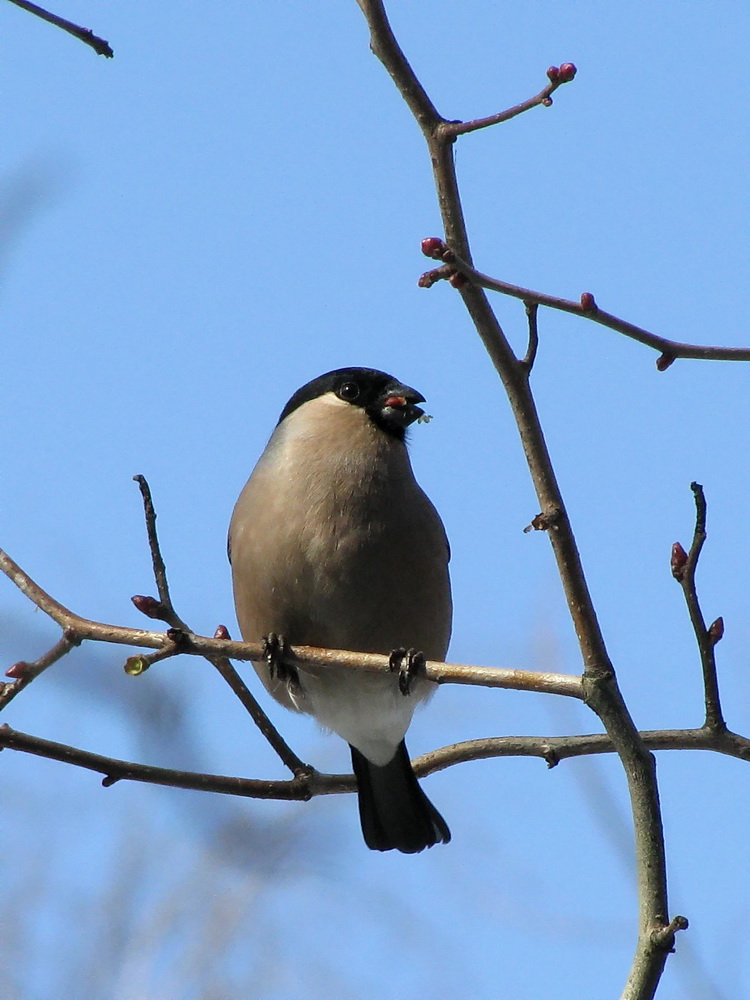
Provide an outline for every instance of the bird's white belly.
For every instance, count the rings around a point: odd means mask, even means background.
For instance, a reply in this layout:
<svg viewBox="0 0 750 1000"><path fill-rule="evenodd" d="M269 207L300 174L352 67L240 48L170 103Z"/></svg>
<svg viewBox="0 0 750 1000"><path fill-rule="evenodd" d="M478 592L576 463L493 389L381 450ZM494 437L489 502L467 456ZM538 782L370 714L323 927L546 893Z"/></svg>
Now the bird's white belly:
<svg viewBox="0 0 750 1000"><path fill-rule="evenodd" d="M317 676L299 670L300 689L290 692L296 708L302 712L313 714L321 725L335 733L362 752L375 765L385 765L392 759L395 749L405 736L416 706L432 694L436 685L422 678L416 678L408 695L400 693L397 675L388 676L356 670L344 670L324 669Z"/></svg>

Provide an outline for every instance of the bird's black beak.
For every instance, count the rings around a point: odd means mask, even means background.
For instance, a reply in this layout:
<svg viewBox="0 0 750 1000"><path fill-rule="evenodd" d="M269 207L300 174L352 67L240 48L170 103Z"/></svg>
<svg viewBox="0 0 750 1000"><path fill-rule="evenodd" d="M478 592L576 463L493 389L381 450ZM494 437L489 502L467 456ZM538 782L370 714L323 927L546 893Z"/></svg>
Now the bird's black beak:
<svg viewBox="0 0 750 1000"><path fill-rule="evenodd" d="M382 405L382 412L385 419L397 426L407 427L424 414L424 410L416 404L425 401L425 397L409 386L399 384L389 386L387 394Z"/></svg>

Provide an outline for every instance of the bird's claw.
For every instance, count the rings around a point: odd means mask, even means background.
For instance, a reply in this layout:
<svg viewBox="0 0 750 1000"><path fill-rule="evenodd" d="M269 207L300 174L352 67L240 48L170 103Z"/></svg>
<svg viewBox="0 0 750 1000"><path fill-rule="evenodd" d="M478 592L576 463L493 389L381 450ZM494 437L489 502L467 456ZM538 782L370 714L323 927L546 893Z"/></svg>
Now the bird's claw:
<svg viewBox="0 0 750 1000"><path fill-rule="evenodd" d="M270 677L286 684L291 690L299 687L298 671L289 663L291 655L288 644L284 636L272 632L262 638L264 652L264 656L268 664Z"/></svg>
<svg viewBox="0 0 750 1000"><path fill-rule="evenodd" d="M405 696L410 694L415 679L424 668L425 658L423 653L413 648L407 649L400 647L391 652L389 659L390 670L399 674L398 683L401 694Z"/></svg>

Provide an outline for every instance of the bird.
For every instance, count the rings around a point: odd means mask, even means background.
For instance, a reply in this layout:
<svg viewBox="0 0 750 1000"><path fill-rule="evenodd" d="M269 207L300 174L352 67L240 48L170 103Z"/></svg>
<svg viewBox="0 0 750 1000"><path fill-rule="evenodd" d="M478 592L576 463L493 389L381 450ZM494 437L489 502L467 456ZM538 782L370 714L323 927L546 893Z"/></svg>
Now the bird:
<svg viewBox="0 0 750 1000"><path fill-rule="evenodd" d="M430 698L437 686L420 669L424 658L444 662L452 629L452 598L448 566L451 551L440 515L415 479L406 445L407 427L424 416L421 393L377 368L338 368L308 382L291 396L233 510L228 544L237 619L245 641L266 640L267 659L254 665L265 687L282 706L311 715L350 745L363 838L370 849L411 854L451 839L449 827L417 782L404 741L416 706ZM390 655L393 673L377 673L340 667L309 671L284 662L284 649L295 644Z"/></svg>

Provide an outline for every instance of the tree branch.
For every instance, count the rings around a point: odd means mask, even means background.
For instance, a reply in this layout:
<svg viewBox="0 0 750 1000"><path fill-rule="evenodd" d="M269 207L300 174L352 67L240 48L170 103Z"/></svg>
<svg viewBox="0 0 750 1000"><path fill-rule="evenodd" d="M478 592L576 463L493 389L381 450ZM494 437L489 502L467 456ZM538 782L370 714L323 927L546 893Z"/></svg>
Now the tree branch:
<svg viewBox="0 0 750 1000"><path fill-rule="evenodd" d="M522 300L526 303L534 303L581 317L609 328L660 352L657 367L664 372L676 358L705 360L750 361L750 348L733 348L691 344L668 339L601 310L590 292L584 292L578 302L543 293L497 279L478 271L450 247L437 238L430 238L431 252L424 251L427 255L446 262L443 267L427 272L431 280L420 279L421 287L429 287L442 278L448 278L457 271L462 274L474 285Z"/></svg>
<svg viewBox="0 0 750 1000"><path fill-rule="evenodd" d="M14 697L45 670L71 651L81 641L72 630L65 630L62 636L54 646L34 662L19 661L10 667L5 675L16 679L12 683L0 684L0 711L4 708Z"/></svg>
<svg viewBox="0 0 750 1000"><path fill-rule="evenodd" d="M527 368L516 358L480 285L472 282L459 291L506 390L541 507L540 523L547 528L583 659L585 700L600 718L619 755L627 777L634 823L639 902L639 938L632 966L622 1000L649 1000L653 997L669 950L656 932L668 927L666 864L654 758L642 742L620 692L587 585L577 546L545 441L528 378ZM415 115L427 142L447 244L462 261L472 263L452 151L453 137L446 137L440 123L445 122L433 108L433 115ZM370 26L372 50L378 55L411 108L408 94L414 92L416 77L392 35L381 0L357 0ZM520 297L533 303L537 296L525 290Z"/></svg>
<svg viewBox="0 0 750 1000"><path fill-rule="evenodd" d="M548 107L552 105L551 95L562 85L571 81L576 75L576 67L571 63L565 63L561 67L551 66L546 73L550 81L538 94L504 111L482 118L466 122L444 122L439 127L441 138L451 141L459 136L484 128L505 122L537 106L543 106Z"/></svg>
<svg viewBox="0 0 750 1000"><path fill-rule="evenodd" d="M724 630L723 619L718 617L707 629L698 597L695 579L698 561L706 538L706 503L703 487L694 481L691 485L696 507L696 519L693 540L688 554L678 542L673 545L671 561L672 573L681 585L698 646L703 675L705 710L705 728L719 734L727 730L721 706L715 654L716 643L722 638Z"/></svg>
<svg viewBox="0 0 750 1000"><path fill-rule="evenodd" d="M156 525L156 513L149 484L143 475L135 475L134 479L138 484L142 497L153 570L160 600L139 595L132 598L134 605L149 617L162 620L173 627L166 635L172 640L172 648L146 657L132 657L126 663L125 671L137 675L158 659L184 652L194 634L175 611L168 586L166 568L160 547ZM239 676L226 656L204 653L204 657L213 665L235 694L271 747L295 776L312 773L313 769L298 757L283 738L253 695ZM225 626L218 626L214 638L220 640L229 640L229 634Z"/></svg>
<svg viewBox="0 0 750 1000"><path fill-rule="evenodd" d="M27 0L8 0L13 4L52 24L75 37L92 48L98 54L113 59L114 53L107 41L93 34L91 30L77 25Z"/></svg>
<svg viewBox="0 0 750 1000"><path fill-rule="evenodd" d="M34 582L9 555L0 548L0 568L32 602L65 629L71 630L80 642L85 639L160 650L169 645L171 655L181 654L198 655L209 658L224 657L246 661L262 661L266 656L264 644L240 642L229 639L203 637L190 632L182 634L178 650L170 646L174 641L169 632L156 632L96 622L76 615L53 598ZM441 684L452 683L494 688L532 691L582 699L584 695L581 678L573 675L426 661L424 676ZM312 671L335 667L347 667L373 672L391 672L390 659L385 655L326 649L306 646L294 646L289 649L290 655L299 666Z"/></svg>
<svg viewBox="0 0 750 1000"><path fill-rule="evenodd" d="M252 798L305 801L320 795L347 793L357 790L353 775L325 774L312 769L298 773L291 780L262 780L182 771L120 760L20 732L7 725L0 725L0 749L10 749L94 771L104 775L103 786L108 787L120 780L129 780L158 785ZM455 765L475 760L519 756L540 757L551 768L567 758L616 752L612 740L605 734L589 735L557 737L497 737L467 741L437 749L414 759L413 764L416 775L423 777ZM717 752L750 762L750 740L728 731L719 735L704 728L645 732L640 735L651 750L701 750Z"/></svg>

